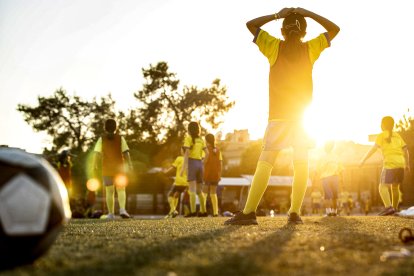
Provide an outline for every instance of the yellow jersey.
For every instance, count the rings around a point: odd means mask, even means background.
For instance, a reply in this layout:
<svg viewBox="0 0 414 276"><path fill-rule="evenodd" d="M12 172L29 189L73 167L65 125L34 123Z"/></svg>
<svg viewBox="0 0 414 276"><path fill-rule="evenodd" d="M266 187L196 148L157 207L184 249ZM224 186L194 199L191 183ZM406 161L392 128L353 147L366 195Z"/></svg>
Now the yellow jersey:
<svg viewBox="0 0 414 276"><path fill-rule="evenodd" d="M175 178L174 185L179 186L188 186L187 175L186 173L183 175L180 174L182 168L184 163L184 157L182 156L178 156L173 163L172 166L176 168L176 174Z"/></svg>
<svg viewBox="0 0 414 276"><path fill-rule="evenodd" d="M392 132L391 142L389 144L386 139L390 136L388 131L384 131L377 136L375 143L380 149L382 153L383 157L383 167L387 169L404 168L405 166L404 150L407 146L405 142L398 133Z"/></svg>
<svg viewBox="0 0 414 276"><path fill-rule="evenodd" d="M184 140L184 148L189 149L189 158L201 160L204 156L204 150L206 147L205 141L204 140L200 138L196 138L193 143L192 137L189 135L187 135Z"/></svg>

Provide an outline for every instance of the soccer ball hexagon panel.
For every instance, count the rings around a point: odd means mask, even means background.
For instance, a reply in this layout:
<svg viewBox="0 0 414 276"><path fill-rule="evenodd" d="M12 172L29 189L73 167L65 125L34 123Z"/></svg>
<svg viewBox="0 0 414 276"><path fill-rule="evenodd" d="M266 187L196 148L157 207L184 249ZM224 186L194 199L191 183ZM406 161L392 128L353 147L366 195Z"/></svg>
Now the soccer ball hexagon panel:
<svg viewBox="0 0 414 276"><path fill-rule="evenodd" d="M41 158L21 150L8 148L0 148L0 264L0 269L11 267L32 262L47 251L71 216L67 191L61 179L56 171L48 162Z"/></svg>
<svg viewBox="0 0 414 276"><path fill-rule="evenodd" d="M11 235L32 235L41 234L45 232L51 201L51 199L46 190L30 178L23 174L19 174L8 182L0 191L0 220L6 234Z"/></svg>

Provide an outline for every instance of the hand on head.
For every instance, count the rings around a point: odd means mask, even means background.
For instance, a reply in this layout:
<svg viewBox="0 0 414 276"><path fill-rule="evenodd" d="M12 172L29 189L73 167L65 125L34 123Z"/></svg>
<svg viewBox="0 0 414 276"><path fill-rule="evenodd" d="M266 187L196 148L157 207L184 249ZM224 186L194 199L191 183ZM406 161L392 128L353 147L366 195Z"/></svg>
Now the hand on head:
<svg viewBox="0 0 414 276"><path fill-rule="evenodd" d="M296 9L294 8L284 8L282 9L277 13L279 17L280 18L284 18L286 17Z"/></svg>
<svg viewBox="0 0 414 276"><path fill-rule="evenodd" d="M291 14L292 13L296 13L301 15L305 17L306 15L307 17L307 10L299 7L295 8L291 7L292 8L285 8L281 9L278 13L279 18L285 18Z"/></svg>

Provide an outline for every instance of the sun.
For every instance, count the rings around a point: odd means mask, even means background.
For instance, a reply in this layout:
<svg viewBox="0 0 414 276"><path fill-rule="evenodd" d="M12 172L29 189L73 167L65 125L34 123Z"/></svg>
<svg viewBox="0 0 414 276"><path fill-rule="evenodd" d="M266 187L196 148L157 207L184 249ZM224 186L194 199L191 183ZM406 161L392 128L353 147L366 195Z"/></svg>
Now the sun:
<svg viewBox="0 0 414 276"><path fill-rule="evenodd" d="M337 140L342 138L339 136L337 131L338 127L338 122L336 116L331 116L327 110L316 104L311 104L305 112L303 122L305 130L310 137L310 138L314 140L317 146L321 146L330 140Z"/></svg>

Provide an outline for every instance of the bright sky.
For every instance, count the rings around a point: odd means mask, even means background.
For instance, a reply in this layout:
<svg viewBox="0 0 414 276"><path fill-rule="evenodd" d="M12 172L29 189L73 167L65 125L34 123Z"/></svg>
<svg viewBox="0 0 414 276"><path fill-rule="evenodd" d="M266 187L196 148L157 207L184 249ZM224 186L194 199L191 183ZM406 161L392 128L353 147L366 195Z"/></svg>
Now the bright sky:
<svg viewBox="0 0 414 276"><path fill-rule="evenodd" d="M237 104L228 114L221 130L225 133L248 128L253 139L261 138L266 127L268 99L268 63L251 41L252 37L244 23L256 17L273 13L284 7L303 7L330 19L341 27L341 32L314 65L314 94L312 123L308 123L317 139L345 139L367 144L367 135L379 132L380 119L389 114L397 120L409 109L413 111L414 99L412 68L414 61L411 32L413 4L408 1L368 0L358 2L317 0L310 1L226 0L195 1L191 0L32 0L0 0L0 143L36 152L48 145L44 134L35 134L16 110L18 103L35 104L38 95L51 96L59 87L87 99L103 96L111 92L120 109L133 108L136 102L132 94L143 86L141 68L163 61L168 62L171 71L176 73L182 84L206 87L218 76L227 87L230 98ZM309 19L307 41L325 30ZM263 28L279 38L281 21L266 24Z"/></svg>

